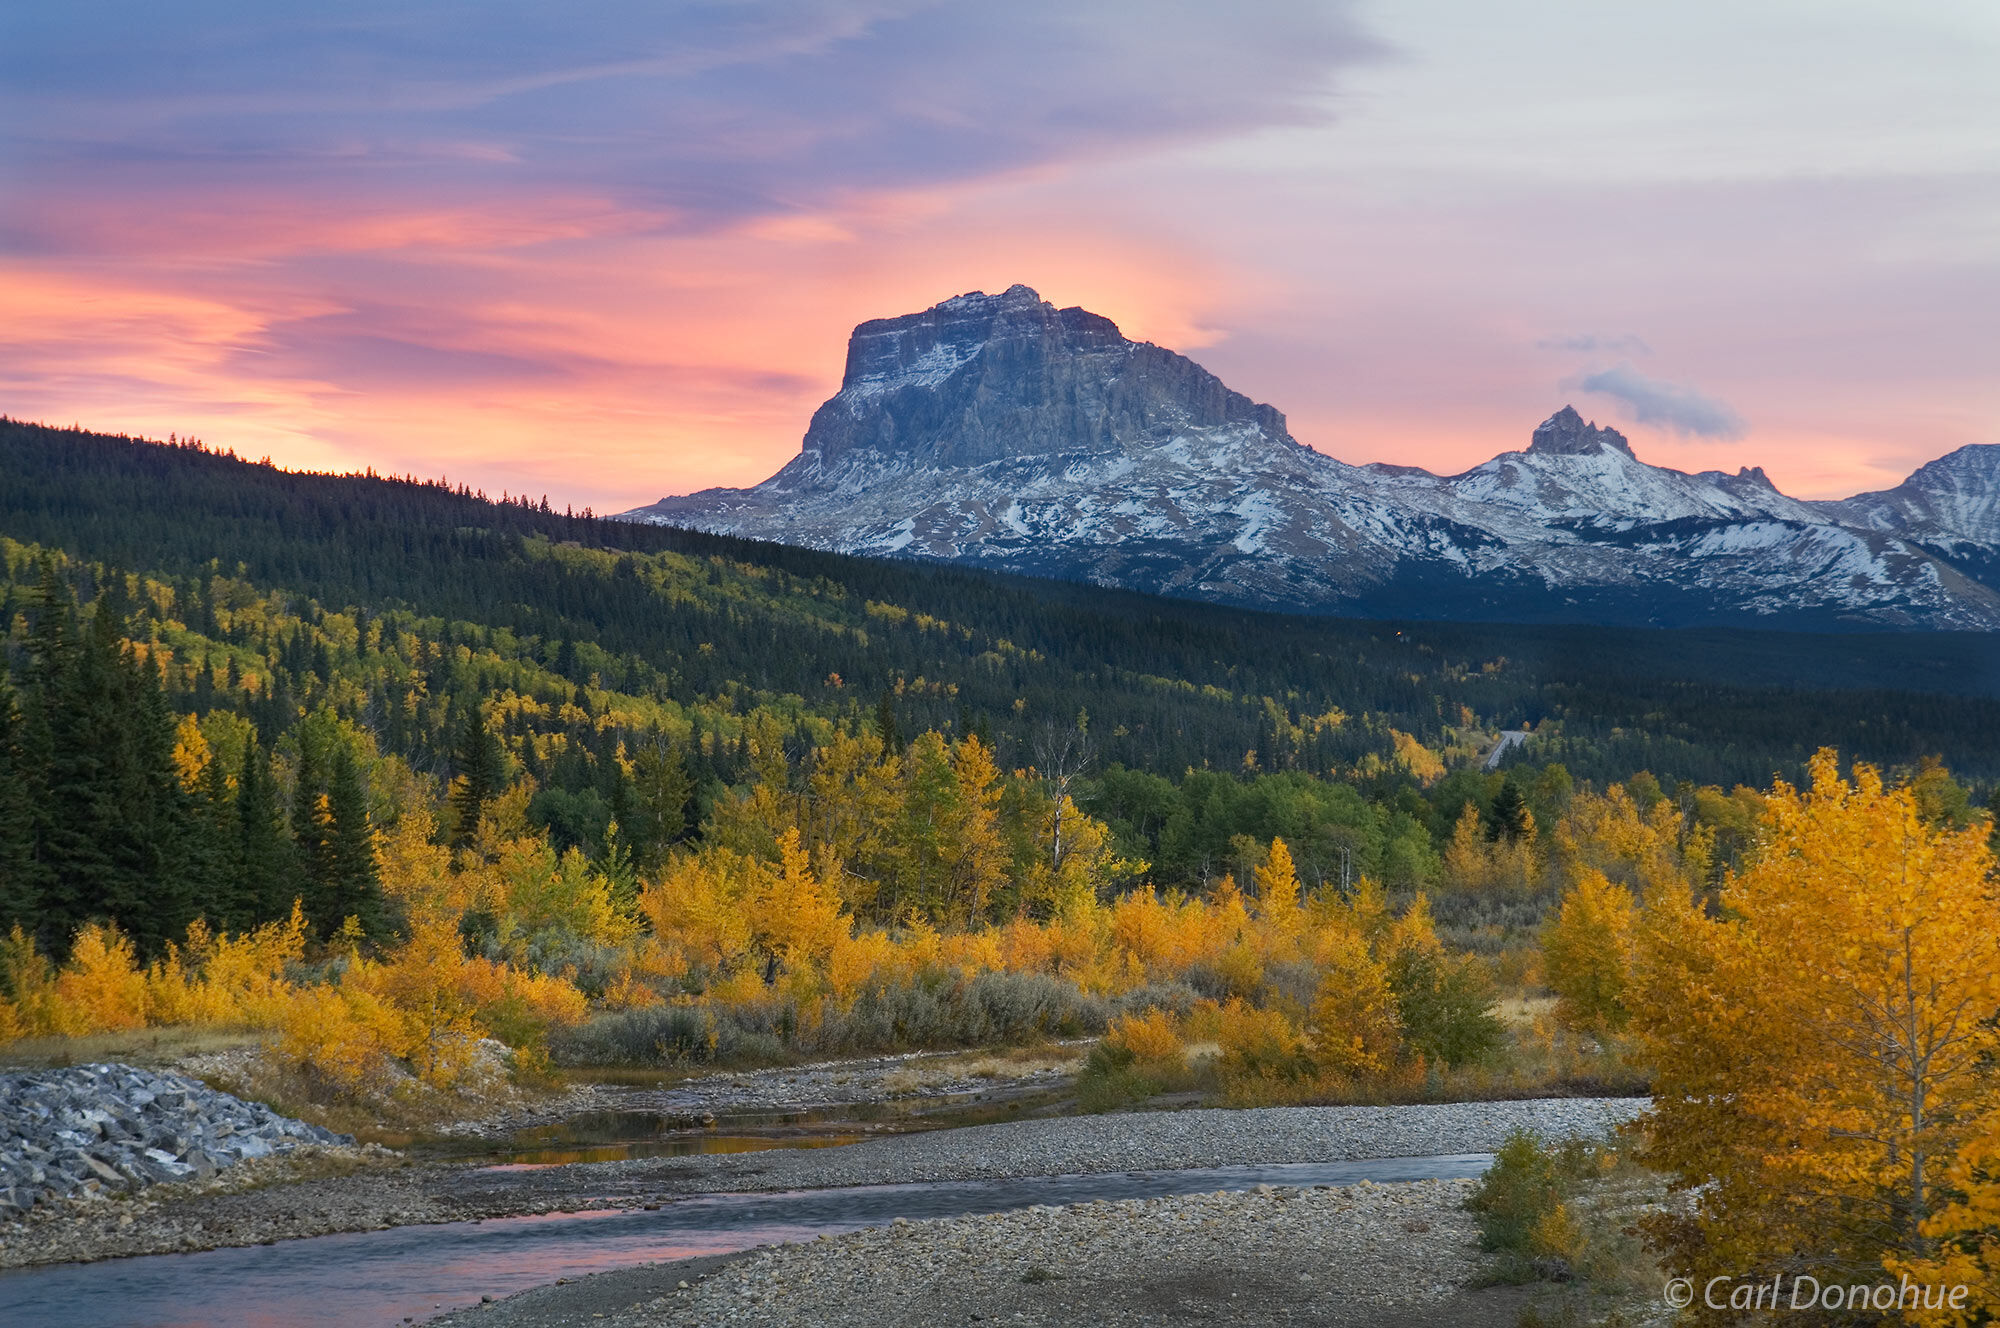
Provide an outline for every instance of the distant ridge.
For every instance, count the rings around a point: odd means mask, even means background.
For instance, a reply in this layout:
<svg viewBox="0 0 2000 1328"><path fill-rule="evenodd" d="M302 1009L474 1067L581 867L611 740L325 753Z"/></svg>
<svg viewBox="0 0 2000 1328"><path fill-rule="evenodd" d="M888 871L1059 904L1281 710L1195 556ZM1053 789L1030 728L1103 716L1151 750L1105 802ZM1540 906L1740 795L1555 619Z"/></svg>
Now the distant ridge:
<svg viewBox="0 0 2000 1328"><path fill-rule="evenodd" d="M666 498L621 517L852 553L931 558L1262 608L1353 615L1651 625L1731 624L1802 628L2000 630L2000 446L1967 447L1922 468L1899 488L1833 503L1795 500L1777 491L1759 467L1691 474L1643 463L1623 434L1562 407L1532 431L1528 445L1448 478L1409 466L1343 464L1295 442L1279 410L1249 400L1183 355L1124 337L1110 320L1078 308L1059 309L1022 284L994 296L973 291L914 314L862 323L851 336L842 388L812 416L799 456L762 485Z"/></svg>

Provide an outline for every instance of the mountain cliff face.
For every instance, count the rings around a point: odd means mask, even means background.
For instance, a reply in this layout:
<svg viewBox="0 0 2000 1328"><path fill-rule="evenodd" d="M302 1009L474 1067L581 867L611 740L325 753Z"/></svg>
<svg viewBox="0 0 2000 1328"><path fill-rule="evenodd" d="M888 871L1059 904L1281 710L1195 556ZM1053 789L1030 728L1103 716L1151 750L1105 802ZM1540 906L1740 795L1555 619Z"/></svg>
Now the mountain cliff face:
<svg viewBox="0 0 2000 1328"><path fill-rule="evenodd" d="M1354 614L1641 623L1739 622L1794 626L2000 630L2000 446L1968 447L1921 469L1899 488L1835 503L1804 503L1779 493L1759 469L1691 474L1642 463L1624 436L1565 407L1534 430L1528 446L1448 478L1412 467L1344 464L1296 443L1278 410L1252 402L1182 355L1124 338L1111 321L1079 309L1056 309L1023 285L997 295L963 294L922 313L864 323L852 335L842 389L815 413L798 457L760 486L667 498L625 517L855 553L926 557L1257 607Z"/></svg>

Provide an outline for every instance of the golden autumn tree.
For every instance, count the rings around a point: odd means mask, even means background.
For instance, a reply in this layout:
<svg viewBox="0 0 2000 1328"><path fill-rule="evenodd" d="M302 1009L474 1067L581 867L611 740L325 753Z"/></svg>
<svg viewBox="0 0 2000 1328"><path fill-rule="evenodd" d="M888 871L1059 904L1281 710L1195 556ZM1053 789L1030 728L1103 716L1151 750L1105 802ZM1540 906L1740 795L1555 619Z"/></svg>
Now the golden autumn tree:
<svg viewBox="0 0 2000 1328"><path fill-rule="evenodd" d="M1402 1028L1385 966L1372 955L1366 940L1358 931L1341 929L1325 936L1318 958L1321 978L1311 1012L1315 1063L1323 1070L1350 1079L1388 1073L1403 1053Z"/></svg>
<svg viewBox="0 0 2000 1328"><path fill-rule="evenodd" d="M1654 1218L1649 1232L1673 1270L1693 1277L1801 1272L1829 1280L1881 1279L1884 1264L1933 1260L1950 1212L1981 1212L1985 1182L1951 1165L1962 1149L1994 1131L1993 1057L2000 1052L2000 920L1984 826L1961 830L1927 824L1910 790L1886 788L1877 772L1862 765L1845 781L1832 751L1812 760L1810 792L1779 784L1768 802L1753 866L1724 883L1717 917L1695 906L1685 885L1662 884L1650 891L1636 946L1631 1023L1656 1074L1644 1156L1695 1197L1687 1216Z"/></svg>
<svg viewBox="0 0 2000 1328"><path fill-rule="evenodd" d="M1253 872L1257 888L1259 920L1279 939L1295 937L1305 923L1300 901L1301 888L1292 855L1282 838L1273 838L1264 863L1256 865Z"/></svg>
<svg viewBox="0 0 2000 1328"><path fill-rule="evenodd" d="M1542 944L1546 981L1558 997L1557 1016L1570 1028L1597 1034L1621 1033L1629 1018L1625 997L1630 972L1635 906L1631 893L1593 869L1585 868L1564 898L1557 916L1545 925Z"/></svg>
<svg viewBox="0 0 2000 1328"><path fill-rule="evenodd" d="M757 947L770 959L793 968L824 959L850 928L837 894L815 876L797 828L788 828L779 838L780 863L776 869L762 868L760 883L746 904Z"/></svg>

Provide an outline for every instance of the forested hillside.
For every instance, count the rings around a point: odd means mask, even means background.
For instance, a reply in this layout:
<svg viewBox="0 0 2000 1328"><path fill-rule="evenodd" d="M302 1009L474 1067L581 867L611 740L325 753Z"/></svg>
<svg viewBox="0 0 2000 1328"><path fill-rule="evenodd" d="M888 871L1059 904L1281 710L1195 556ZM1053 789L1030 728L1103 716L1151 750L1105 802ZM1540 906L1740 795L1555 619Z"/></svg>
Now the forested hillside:
<svg viewBox="0 0 2000 1328"><path fill-rule="evenodd" d="M0 622L5 624L9 882L0 906L58 950L81 921L110 913L152 951L198 915L235 928L275 919L303 896L323 936L354 914L368 922L372 869L356 838L456 789L455 844L473 834L487 801L518 790L518 822L625 880L650 872L753 790L804 801L829 780L888 786L976 751L1021 856L1050 797L1068 797L1107 828L1104 860L1137 863L1162 887L1201 887L1288 836L1307 882L1363 872L1407 888L1432 880L1467 804L1489 818L1506 778L1475 768L1501 728L1532 725L1513 783L1546 825L1577 781L1652 789L1767 782L1823 743L1892 766L1939 754L1962 776L1990 780L2000 731L1990 644L1980 638L1810 637L1421 626L1286 618L639 527L413 480L290 474L189 445L157 444L11 423L0 425ZM888 882L910 849L879 826L839 846L846 866ZM1020 872L980 896L1022 907Z"/></svg>

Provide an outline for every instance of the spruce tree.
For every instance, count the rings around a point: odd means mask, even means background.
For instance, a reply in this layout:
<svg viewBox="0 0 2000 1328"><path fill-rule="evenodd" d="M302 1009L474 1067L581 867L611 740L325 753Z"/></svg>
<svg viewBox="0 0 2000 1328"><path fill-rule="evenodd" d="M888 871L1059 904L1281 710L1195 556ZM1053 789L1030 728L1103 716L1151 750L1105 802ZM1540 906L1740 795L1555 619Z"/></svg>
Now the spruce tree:
<svg viewBox="0 0 2000 1328"><path fill-rule="evenodd" d="M69 608L49 594L45 575L42 611L37 626L34 666L46 782L34 812L41 912L37 931L46 951L65 956L76 928L88 919L111 916L128 893L121 888L121 850L131 828L121 767L128 748L131 697L107 614L100 614L80 640L71 645Z"/></svg>
<svg viewBox="0 0 2000 1328"><path fill-rule="evenodd" d="M320 756L310 725L302 725L298 731L299 759L292 803L291 828L296 864L296 880L304 896L307 914L316 920L324 919L324 901L331 887L331 820Z"/></svg>
<svg viewBox="0 0 2000 1328"><path fill-rule="evenodd" d="M896 717L890 693L885 691L880 699L875 716L875 727L887 753L900 754L905 745Z"/></svg>
<svg viewBox="0 0 2000 1328"><path fill-rule="evenodd" d="M33 926L39 909L39 893L34 875L34 812L36 792L26 741L26 719L21 710L15 690L4 674L0 674L0 933L16 925Z"/></svg>
<svg viewBox="0 0 2000 1328"><path fill-rule="evenodd" d="M327 852L328 876L320 896L320 911L315 921L323 935L335 935L349 916L357 918L366 933L380 928L381 892L374 831L370 822L367 789L346 742L335 745L329 778L327 801L330 822Z"/></svg>
<svg viewBox="0 0 2000 1328"><path fill-rule="evenodd" d="M127 782L140 813L131 818L131 858L120 882L130 900L113 913L126 923L143 954L159 954L168 940L179 938L199 911L198 900L214 887L202 829L198 822L196 800L182 784L173 758L178 719L169 705L157 656L142 658L121 643L120 660L128 674L133 705Z"/></svg>
<svg viewBox="0 0 2000 1328"><path fill-rule="evenodd" d="M284 917L299 894L299 869L293 847L288 841L278 805L278 792L270 767L269 754L253 734L246 739L236 798L236 844L232 926L239 930Z"/></svg>
<svg viewBox="0 0 2000 1328"><path fill-rule="evenodd" d="M1506 840L1510 842L1520 839L1528 830L1531 823L1531 816L1524 797L1514 778L1510 774L1504 781L1494 800L1487 829L1487 838L1492 841Z"/></svg>
<svg viewBox="0 0 2000 1328"><path fill-rule="evenodd" d="M487 804L499 793L505 776L504 755L498 739L487 727L481 706L474 699L466 707L468 713L455 754L456 778L453 783L451 797L456 823L455 845L463 846L471 842Z"/></svg>

